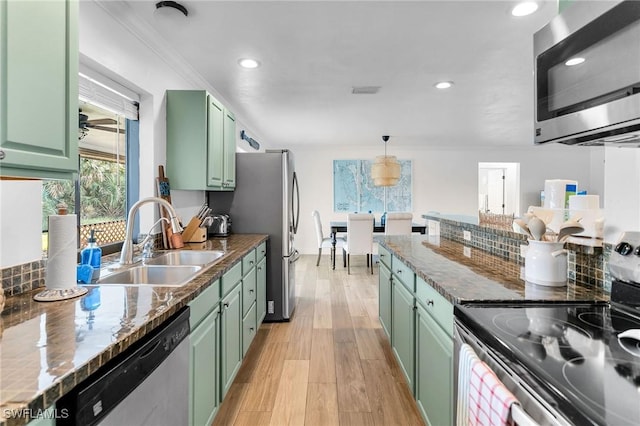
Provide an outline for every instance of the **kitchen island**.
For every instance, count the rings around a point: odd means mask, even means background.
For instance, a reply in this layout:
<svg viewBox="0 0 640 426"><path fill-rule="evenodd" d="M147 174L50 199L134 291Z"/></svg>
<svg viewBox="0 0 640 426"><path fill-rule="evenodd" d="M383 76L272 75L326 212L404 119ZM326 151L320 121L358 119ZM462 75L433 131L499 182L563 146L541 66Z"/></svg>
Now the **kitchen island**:
<svg viewBox="0 0 640 426"><path fill-rule="evenodd" d="M379 278L379 316L381 325L391 344L392 350L426 424L455 424L454 375L455 364L454 341L454 305L485 301L509 301L516 302L528 300L562 302L607 302L609 293L601 287L590 286L570 281L565 287L544 287L527 283L521 277L521 265L517 262L496 256L479 249L437 236L392 236L379 240L380 271Z"/></svg>
<svg viewBox="0 0 640 426"><path fill-rule="evenodd" d="M90 292L84 297L58 302L35 302L32 297L42 289L7 298L1 317L0 328L0 425L20 425L39 414L106 363L141 339L194 299L243 260L244 256L266 241L269 235L255 234L241 234L222 239L211 239L204 243L186 246L199 250L221 250L228 253L182 287L99 285L88 286Z"/></svg>

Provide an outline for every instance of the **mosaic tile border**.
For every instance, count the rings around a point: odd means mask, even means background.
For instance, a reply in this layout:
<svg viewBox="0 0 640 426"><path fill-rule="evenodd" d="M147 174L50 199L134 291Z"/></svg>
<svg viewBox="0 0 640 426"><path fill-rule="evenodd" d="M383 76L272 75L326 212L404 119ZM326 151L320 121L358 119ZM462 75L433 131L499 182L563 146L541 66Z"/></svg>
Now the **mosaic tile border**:
<svg viewBox="0 0 640 426"><path fill-rule="evenodd" d="M1 269L2 286L5 296L13 296L45 286L45 260L38 260L31 262Z"/></svg>
<svg viewBox="0 0 640 426"><path fill-rule="evenodd" d="M483 251L513 263L521 267L524 266L524 258L520 256L520 247L527 244L527 236L513 231L451 220L436 216L422 215L425 219L439 222L439 231L440 237ZM566 247L569 252L568 259L568 279L573 282L605 289L609 291L611 287L611 278L606 265L613 247L609 244L595 245L583 245L567 243ZM464 239L465 231L470 233L470 240Z"/></svg>

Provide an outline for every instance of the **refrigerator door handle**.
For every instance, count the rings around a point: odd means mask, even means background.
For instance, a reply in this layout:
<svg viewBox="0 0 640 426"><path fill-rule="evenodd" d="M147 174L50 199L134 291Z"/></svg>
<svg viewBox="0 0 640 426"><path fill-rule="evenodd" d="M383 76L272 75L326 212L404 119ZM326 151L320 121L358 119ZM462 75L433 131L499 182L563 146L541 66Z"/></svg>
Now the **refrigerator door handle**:
<svg viewBox="0 0 640 426"><path fill-rule="evenodd" d="M293 223L293 234L297 234L298 225L299 223L300 205L299 186L297 178L297 175L294 170L293 175L293 187L295 188L295 192L292 195L293 198L292 203L292 210L296 208L295 215L293 211L292 211Z"/></svg>

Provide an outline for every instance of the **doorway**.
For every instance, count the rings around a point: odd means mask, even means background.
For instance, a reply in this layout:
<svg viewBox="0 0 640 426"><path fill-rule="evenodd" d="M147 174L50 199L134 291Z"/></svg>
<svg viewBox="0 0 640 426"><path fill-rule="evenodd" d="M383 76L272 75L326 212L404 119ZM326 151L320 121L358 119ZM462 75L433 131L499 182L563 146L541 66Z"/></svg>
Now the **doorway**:
<svg viewBox="0 0 640 426"><path fill-rule="evenodd" d="M506 215L519 215L519 163L481 163L478 163L478 209L480 212Z"/></svg>

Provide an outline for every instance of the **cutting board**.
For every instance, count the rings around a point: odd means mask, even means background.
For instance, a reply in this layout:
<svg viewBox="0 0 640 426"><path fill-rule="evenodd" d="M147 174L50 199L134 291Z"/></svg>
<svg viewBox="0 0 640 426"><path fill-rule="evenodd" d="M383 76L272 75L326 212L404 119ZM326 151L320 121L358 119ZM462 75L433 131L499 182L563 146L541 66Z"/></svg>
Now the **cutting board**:
<svg viewBox="0 0 640 426"><path fill-rule="evenodd" d="M158 171L157 184L157 191L158 197L163 199L170 203L171 203L170 186L169 179L165 176L164 169L164 165L159 165ZM163 236L163 240L164 248L168 249L172 248L170 243L172 231L170 225L163 222L162 230ZM160 213L161 217L170 218L169 212L162 206L160 206Z"/></svg>

